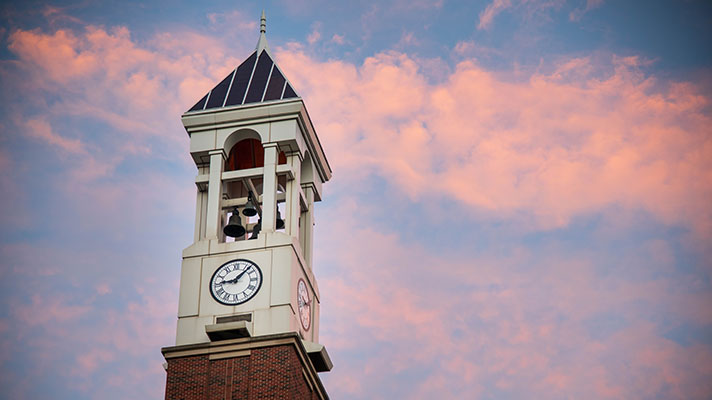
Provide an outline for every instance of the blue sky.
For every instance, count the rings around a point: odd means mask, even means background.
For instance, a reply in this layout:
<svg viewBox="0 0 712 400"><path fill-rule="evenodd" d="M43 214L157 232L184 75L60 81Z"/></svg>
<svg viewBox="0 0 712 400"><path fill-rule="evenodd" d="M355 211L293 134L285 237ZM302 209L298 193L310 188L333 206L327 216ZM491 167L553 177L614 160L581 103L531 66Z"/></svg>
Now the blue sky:
<svg viewBox="0 0 712 400"><path fill-rule="evenodd" d="M251 53L257 41L260 10L267 12L267 36L276 61L304 100L334 172L316 214L315 271L322 294L321 337L336 367L321 378L333 399L425 398L623 398L708 399L712 394L712 252L712 148L710 106L712 5L705 1L581 1L547 0L339 2L301 1L269 2L28 2L0 5L0 92L4 105L0 110L0 188L3 194L0 245L0 399L162 398L165 381L160 348L174 343L181 250L192 242L196 172L179 116Z"/></svg>

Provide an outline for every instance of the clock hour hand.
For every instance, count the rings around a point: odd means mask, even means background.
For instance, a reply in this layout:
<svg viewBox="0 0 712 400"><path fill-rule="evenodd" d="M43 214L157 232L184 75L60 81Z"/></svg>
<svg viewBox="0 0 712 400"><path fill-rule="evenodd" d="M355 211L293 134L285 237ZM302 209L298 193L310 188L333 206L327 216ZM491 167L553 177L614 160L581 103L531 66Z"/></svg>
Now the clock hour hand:
<svg viewBox="0 0 712 400"><path fill-rule="evenodd" d="M239 276L230 280L225 280L220 283L221 285L227 283L231 283L229 284L236 283L238 281L239 277Z"/></svg>
<svg viewBox="0 0 712 400"><path fill-rule="evenodd" d="M304 298L300 296L299 298L299 302L300 302L302 306L308 306L311 301L309 300L305 300Z"/></svg>

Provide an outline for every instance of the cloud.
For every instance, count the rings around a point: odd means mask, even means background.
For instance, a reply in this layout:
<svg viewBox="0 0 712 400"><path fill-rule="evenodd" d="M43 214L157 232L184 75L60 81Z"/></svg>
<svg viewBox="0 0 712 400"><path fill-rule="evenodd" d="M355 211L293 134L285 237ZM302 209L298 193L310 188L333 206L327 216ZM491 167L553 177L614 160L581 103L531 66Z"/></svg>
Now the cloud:
<svg viewBox="0 0 712 400"><path fill-rule="evenodd" d="M488 61L495 58L500 58L505 54L500 50L482 45L474 41L459 41L452 50L453 58L461 60L466 60L474 62L482 60L486 60ZM448 75L443 78L447 79Z"/></svg>
<svg viewBox="0 0 712 400"><path fill-rule="evenodd" d="M567 245L573 219L593 214L622 224L611 208L645 212L662 225L695 230L705 244L710 238L710 179L709 98L689 82L664 81L643 71L644 60L634 57L601 59L566 57L529 72L488 70L467 57L472 48L460 45L463 60L434 80L421 59L399 52L378 53L360 63L315 60L294 44L277 52L276 60L304 98L336 175L325 190L338 200L319 205L317 267L322 296L322 336L338 368L324 378L334 398L373 397L373 387L385 398L527 398L631 398L636 397L703 398L711 392L712 356L708 342L681 336L671 328L697 332L712 323L706 264L685 267L676 253L681 244L653 230L620 248L614 234L622 228L597 225L576 250ZM176 117L240 61L220 43L191 32L163 33L143 43L131 38L128 29L90 27L82 31L16 31L9 41L23 71L34 96L56 100L45 104L42 118L13 110L14 121L28 120L20 140L41 141L72 157L44 170L62 177L45 198L64 202L71 223L52 240L65 240L54 248L41 241L3 246L3 285L30 280L56 301L49 305L35 297L5 305L13 322L0 321L2 355L4 370L0 381L24 398L34 398L31 384L20 390L21 373L8 367L27 359L42 374L62 362L59 378L82 393L110 391L118 398L159 397L163 378L158 350L173 339L177 294L175 266L157 266L153 256L165 260L158 243L174 245L172 221L193 202L192 169L175 173L175 165L165 161L186 152L186 139ZM373 216L389 201L403 205L387 216L420 220L427 231L456 219L483 226L509 221L525 239L480 247L493 231L476 234L457 229L441 242L420 244ZM543 245L527 246L528 232L557 227L562 236ZM2 150L0 165L44 166L42 158L13 158ZM468 243L455 251L447 246L459 239ZM90 128L69 130L79 120ZM441 215L427 214L431 202ZM96 249L94 234L106 245ZM174 273L169 282L159 273ZM8 356L7 349L24 349Z"/></svg>
<svg viewBox="0 0 712 400"><path fill-rule="evenodd" d="M587 0L585 7L576 9L570 12L569 17L569 21L578 21L582 18L584 14L603 5L604 0Z"/></svg>
<svg viewBox="0 0 712 400"><path fill-rule="evenodd" d="M415 36L415 32L406 32L404 31L401 36L398 42L394 47L401 49L404 48L420 45L420 41Z"/></svg>
<svg viewBox="0 0 712 400"><path fill-rule="evenodd" d="M479 15L478 30L487 30L491 28L495 17L504 11L510 9L515 10L528 21L532 21L538 23L551 20L549 13L553 10L558 10L567 2L564 0L493 0ZM592 8L597 6L598 0L591 0Z"/></svg>
<svg viewBox="0 0 712 400"><path fill-rule="evenodd" d="M105 300L98 307L93 296L84 296L81 286L70 293L64 292L63 283L60 279L26 304L19 299L9 306L15 323L12 333L3 334L0 345L5 355L15 359L15 369L3 359L1 382L19 398L43 398L50 395L56 378L62 379L67 387L85 396L89 393L98 393L125 398L138 398L149 394L161 396L165 374L161 368L160 347L171 344L173 338L177 287L170 285L155 292L155 282L137 282L139 292L150 292L151 296L140 295L127 305L110 303ZM32 365L31 376L35 379L40 376L49 377L43 386L26 380L22 369L17 367L19 357ZM34 288L45 287L46 282L29 279ZM29 346L37 351L21 350ZM57 369L58 363L64 367Z"/></svg>
<svg viewBox="0 0 712 400"><path fill-rule="evenodd" d="M331 39L331 42L341 45L343 45L345 42L344 36L342 35L334 34Z"/></svg>
<svg viewBox="0 0 712 400"><path fill-rule="evenodd" d="M32 303L27 305L17 305L13 310L15 319L19 320L25 325L30 327L38 325L48 325L54 323L65 323L74 321L84 316L91 311L91 307L84 305L74 305L66 304L66 300L61 298L56 298L49 305L45 302L41 295L35 295L31 298Z"/></svg>
<svg viewBox="0 0 712 400"><path fill-rule="evenodd" d="M39 118L27 120L24 124L28 135L35 138L39 141L59 148L64 152L72 154L84 154L85 152L84 146L79 140L73 139L69 139L59 135L53 131L49 123L46 120Z"/></svg>
<svg viewBox="0 0 712 400"><path fill-rule="evenodd" d="M98 366L101 364L113 361L116 357L114 353L101 349L95 348L77 357L77 361L78 367L74 374L78 374L87 376L95 372Z"/></svg>
<svg viewBox="0 0 712 400"><path fill-rule="evenodd" d="M229 72L231 65L237 65L240 60L227 54L226 49L217 43L214 39L188 32L177 35L160 34L143 46L133 42L127 27L115 27L109 31L88 25L83 32L60 30L48 34L37 30L17 30L9 36L9 49L16 54L26 74L30 74L31 91L53 91L61 100L52 106L57 112L92 118L102 121L134 137L150 133L172 140L183 138L157 126L179 126L175 118L168 120L164 115L178 115L187 109L209 89L216 79L220 79ZM156 115L163 119L156 125Z"/></svg>
<svg viewBox="0 0 712 400"><path fill-rule="evenodd" d="M251 33L256 35L259 31L258 30L257 18L248 16L238 10L234 10L222 13L208 13L207 18L211 25L211 28L223 34L228 33L238 33L242 35Z"/></svg>
<svg viewBox="0 0 712 400"><path fill-rule="evenodd" d="M525 215L533 229L548 229L567 225L573 217L593 213L614 205L648 211L667 224L689 226L707 238L712 232L712 212L704 200L712 195L712 183L708 173L712 168L712 143L706 133L712 121L705 111L710 99L688 82L663 82L642 72L640 59L612 57L604 64L585 57L565 59L525 76L485 70L472 60L461 61L443 83L433 83L421 72L418 60L401 53L380 53L359 66L336 61L318 62L306 56L297 47L280 52L278 58L310 108L336 169L351 179L376 174L394 184L415 200L429 197L454 199L466 208L504 219Z"/></svg>
<svg viewBox="0 0 712 400"><path fill-rule="evenodd" d="M479 15L478 29L487 29L491 26L495 16L502 12L504 10L512 6L511 0L495 0L487 6Z"/></svg>
<svg viewBox="0 0 712 400"><path fill-rule="evenodd" d="M603 261L596 251L562 251L558 247L534 251L522 246L509 249L509 256L502 256L497 249L437 251L403 241L398 235L363 226L363 216L372 214L377 205L365 204L355 196L341 201L320 216L320 244L316 258L329 269L319 269L322 304L321 342L326 343L340 373L323 376L333 397L361 398L376 386L382 398L492 398L629 398L633 397L704 398L712 388L706 379L712 371L712 349L704 339L683 345L665 336L669 326L688 323L702 328L712 319L683 312L688 308L699 309L710 300L710 292L681 292L681 275L671 277L659 274L666 267L650 265L657 255L646 255L631 263L627 255L644 253L643 248L661 243L643 243L640 248L628 247L615 263L616 273L603 275L597 270ZM649 271L652 277L628 279L637 267ZM358 383L343 376L360 376Z"/></svg>
<svg viewBox="0 0 712 400"><path fill-rule="evenodd" d="M307 37L307 41L310 45L314 45L316 42L320 40L321 36L321 23L319 22L315 22L317 23L312 24L312 29L308 36Z"/></svg>
<svg viewBox="0 0 712 400"><path fill-rule="evenodd" d="M97 285L95 289L96 289L97 294L101 295L105 295L111 293L111 289L109 285L105 283L100 283L102 284Z"/></svg>
<svg viewBox="0 0 712 400"><path fill-rule="evenodd" d="M393 9L397 11L404 11L419 10L438 9L442 8L444 1L442 0L413 0L409 1L405 0L399 0L391 4Z"/></svg>

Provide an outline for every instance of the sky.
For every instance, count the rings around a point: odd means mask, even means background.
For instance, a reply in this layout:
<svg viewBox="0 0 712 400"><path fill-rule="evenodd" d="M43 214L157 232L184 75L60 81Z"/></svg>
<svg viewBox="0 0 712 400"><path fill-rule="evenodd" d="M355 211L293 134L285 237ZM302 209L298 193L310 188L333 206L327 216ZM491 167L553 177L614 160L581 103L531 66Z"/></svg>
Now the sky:
<svg viewBox="0 0 712 400"><path fill-rule="evenodd" d="M162 399L166 382L160 347L174 345L181 253L193 240L196 171L179 117L255 49L261 9L267 13L267 36L274 58L306 105L334 173L316 210L314 267L321 293L320 341L327 347L335 369L320 375L332 399L711 399L712 393L712 5L709 1L554 0L264 1L43 2L30 0L0 4L0 192L0 399Z"/></svg>

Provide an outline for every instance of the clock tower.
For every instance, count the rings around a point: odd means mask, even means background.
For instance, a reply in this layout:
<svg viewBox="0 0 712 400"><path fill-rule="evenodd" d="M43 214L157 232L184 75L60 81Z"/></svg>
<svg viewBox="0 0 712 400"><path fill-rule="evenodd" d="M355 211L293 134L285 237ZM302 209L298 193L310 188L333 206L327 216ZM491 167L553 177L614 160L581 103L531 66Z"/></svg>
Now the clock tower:
<svg viewBox="0 0 712 400"><path fill-rule="evenodd" d="M176 344L162 349L167 373L166 399L251 399L256 398L324 399L328 396L317 373L331 370L332 364L325 347L319 343L319 314L320 296L312 265L314 206L322 198L322 185L331 178L331 170L303 101L277 64L267 45L263 11L257 49L182 116L182 122L190 138L190 152L198 170L195 182L197 195L194 240L183 252L180 285Z"/></svg>

